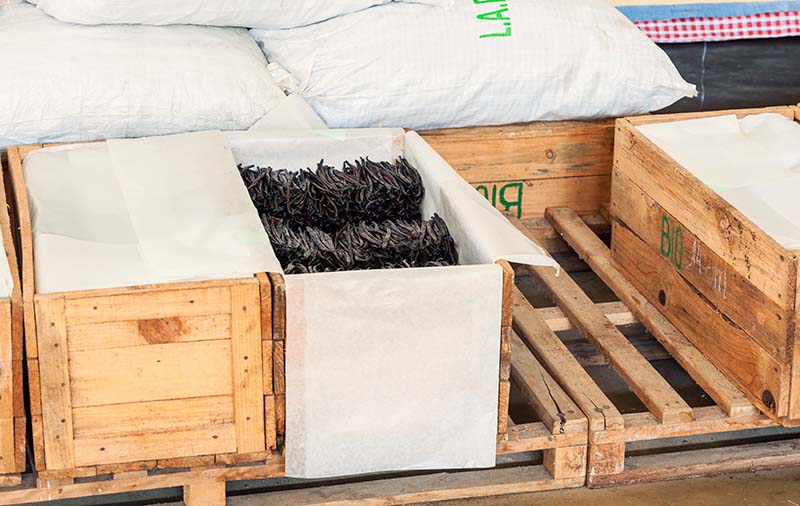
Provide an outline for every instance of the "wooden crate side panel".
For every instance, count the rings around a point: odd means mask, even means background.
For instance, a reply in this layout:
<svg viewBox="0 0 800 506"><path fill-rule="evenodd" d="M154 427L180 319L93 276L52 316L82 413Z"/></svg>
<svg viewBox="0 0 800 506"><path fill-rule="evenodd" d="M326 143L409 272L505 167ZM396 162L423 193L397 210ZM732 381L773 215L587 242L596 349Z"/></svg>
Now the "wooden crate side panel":
<svg viewBox="0 0 800 506"><path fill-rule="evenodd" d="M788 363L791 359L789 354L794 326L794 310L783 309L734 269L696 236L694 232L651 198L643 189L634 183L623 172L615 171L612 196L612 211L614 216L619 219L655 253L667 259L675 271L704 296L715 307L731 320L740 331L749 335L768 353L781 363Z"/></svg>
<svg viewBox="0 0 800 506"><path fill-rule="evenodd" d="M640 187L646 189L648 194L679 221L694 232L701 241L714 251L738 273L747 279L759 290L783 309L792 310L794 305L795 272L791 254L765 233L754 225L737 210L682 167L637 130L627 120L618 120L615 147L615 167Z"/></svg>
<svg viewBox="0 0 800 506"><path fill-rule="evenodd" d="M788 405L788 372L783 365L771 356L727 319L678 274L667 260L647 247L639 238L619 222L615 222L612 237L612 253L615 265L652 304L660 309L681 332L737 384L760 409L771 412L773 416L785 416Z"/></svg>
<svg viewBox="0 0 800 506"><path fill-rule="evenodd" d="M472 183L474 188L499 210L519 219L542 218L547 207L568 206L582 214L597 212L610 201L611 174L592 176L563 177L543 179L534 179L515 181L489 181Z"/></svg>
<svg viewBox="0 0 800 506"><path fill-rule="evenodd" d="M614 137L613 120L593 121L541 122L513 125L436 130L420 133L427 142L453 166L468 182L513 181L571 176L606 175L610 173Z"/></svg>
<svg viewBox="0 0 800 506"><path fill-rule="evenodd" d="M245 282L233 279L229 285L174 289L123 290L102 295L60 297L45 296L37 301L41 361L45 359L46 342L49 320L42 320L57 307L60 311L58 351L47 359L64 365L65 378L55 378L52 372L41 371L46 469L50 470L83 468L219 454L252 454L266 450L260 287L256 278ZM58 384L65 384L68 407L56 412L44 396ZM70 434L52 434L57 420L70 420ZM66 440L51 457L49 439ZM66 445L70 450L70 460L55 462Z"/></svg>

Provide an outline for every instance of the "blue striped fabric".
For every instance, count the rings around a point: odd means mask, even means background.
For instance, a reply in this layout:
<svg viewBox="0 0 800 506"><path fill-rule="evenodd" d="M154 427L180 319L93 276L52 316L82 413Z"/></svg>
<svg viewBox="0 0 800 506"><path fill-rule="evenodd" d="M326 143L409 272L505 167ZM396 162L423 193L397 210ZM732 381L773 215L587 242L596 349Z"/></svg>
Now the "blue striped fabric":
<svg viewBox="0 0 800 506"><path fill-rule="evenodd" d="M654 21L693 17L714 17L743 16L777 12L800 11L800 0L785 0L783 1L748 2L714 3L699 3L672 5L652 5L618 6L619 10L625 14L632 21Z"/></svg>

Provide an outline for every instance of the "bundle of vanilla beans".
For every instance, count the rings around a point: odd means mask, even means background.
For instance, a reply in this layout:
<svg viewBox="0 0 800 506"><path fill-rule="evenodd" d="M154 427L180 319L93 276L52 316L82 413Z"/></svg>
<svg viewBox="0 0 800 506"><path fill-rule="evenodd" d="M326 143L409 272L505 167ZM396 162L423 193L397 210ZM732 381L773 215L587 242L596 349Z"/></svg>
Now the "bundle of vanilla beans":
<svg viewBox="0 0 800 506"><path fill-rule="evenodd" d="M459 262L455 244L444 221L437 215L423 221L420 208L425 190L419 173L403 157L392 163L361 159L337 169L320 162L315 170L291 171L240 165L239 169L251 197L258 210L276 254L287 274L354 270L455 265Z"/></svg>

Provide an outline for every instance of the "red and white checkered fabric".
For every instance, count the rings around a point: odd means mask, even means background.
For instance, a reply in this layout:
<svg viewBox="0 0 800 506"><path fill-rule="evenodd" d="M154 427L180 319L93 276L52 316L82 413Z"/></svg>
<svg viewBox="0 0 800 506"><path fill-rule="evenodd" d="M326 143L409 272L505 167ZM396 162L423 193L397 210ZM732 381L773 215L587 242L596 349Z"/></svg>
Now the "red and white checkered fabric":
<svg viewBox="0 0 800 506"><path fill-rule="evenodd" d="M634 22L637 26L655 42L670 43L766 38L774 38L800 35L800 11L790 12L769 13L746 16L696 18L688 18L658 21L650 21Z"/></svg>

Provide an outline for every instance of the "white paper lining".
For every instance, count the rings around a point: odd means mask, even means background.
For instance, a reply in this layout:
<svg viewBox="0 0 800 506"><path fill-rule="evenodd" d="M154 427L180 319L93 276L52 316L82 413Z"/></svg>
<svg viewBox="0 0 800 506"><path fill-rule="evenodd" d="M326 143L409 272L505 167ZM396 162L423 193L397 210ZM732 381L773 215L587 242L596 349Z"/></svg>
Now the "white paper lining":
<svg viewBox="0 0 800 506"><path fill-rule="evenodd" d="M10 297L13 290L13 280L3 239L2 232L0 232L0 246L2 246L2 257L0 260L0 297Z"/></svg>
<svg viewBox="0 0 800 506"><path fill-rule="evenodd" d="M755 114L739 119L734 115L643 125L637 128L659 147L711 188L787 249L800 249L800 229L796 217L800 215L800 199L796 198L800 190L800 125L779 113Z"/></svg>
<svg viewBox="0 0 800 506"><path fill-rule="evenodd" d="M500 309L502 301L502 270L496 264L425 269L404 269L287 276L286 419L286 474L294 477L315 478L389 471L490 467L495 466L498 390Z"/></svg>
<svg viewBox="0 0 800 506"><path fill-rule="evenodd" d="M182 281L250 277L256 272L275 271L278 265L267 236L235 168L234 161L221 133L206 132L152 138L56 147L34 151L25 158L24 167L31 210L37 293L45 293Z"/></svg>

